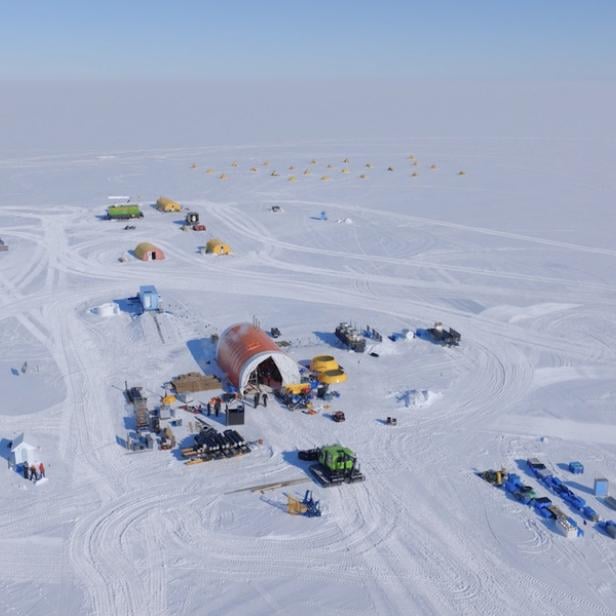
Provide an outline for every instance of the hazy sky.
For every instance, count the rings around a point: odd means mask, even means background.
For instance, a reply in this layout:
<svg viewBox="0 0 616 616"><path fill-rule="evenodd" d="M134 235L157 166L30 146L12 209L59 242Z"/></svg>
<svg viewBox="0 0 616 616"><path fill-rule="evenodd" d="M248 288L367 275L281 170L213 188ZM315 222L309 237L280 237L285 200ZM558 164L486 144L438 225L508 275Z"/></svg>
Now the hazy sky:
<svg viewBox="0 0 616 616"><path fill-rule="evenodd" d="M333 0L102 0L0 0L0 79L170 79L252 79L375 78L613 80L616 76L616 52L613 38L616 21L616 0L401 0L397 1Z"/></svg>

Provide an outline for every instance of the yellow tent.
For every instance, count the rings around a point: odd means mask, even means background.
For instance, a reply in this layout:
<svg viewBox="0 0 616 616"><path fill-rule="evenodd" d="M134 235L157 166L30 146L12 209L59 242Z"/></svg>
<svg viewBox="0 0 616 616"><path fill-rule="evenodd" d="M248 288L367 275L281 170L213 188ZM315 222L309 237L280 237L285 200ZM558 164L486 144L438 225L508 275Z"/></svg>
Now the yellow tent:
<svg viewBox="0 0 616 616"><path fill-rule="evenodd" d="M205 172L207 174L212 174L214 173L214 169L212 168L207 168Z"/></svg>
<svg viewBox="0 0 616 616"><path fill-rule="evenodd" d="M218 239L212 239L207 242L206 247L206 253L210 254L225 255L230 254L231 250L229 245L225 243Z"/></svg>
<svg viewBox="0 0 616 616"><path fill-rule="evenodd" d="M323 181L329 181L330 179L330 177L326 175L325 175L320 178L322 182Z"/></svg>
<svg viewBox="0 0 616 616"><path fill-rule="evenodd" d="M289 175L288 181L291 182L295 182L297 179L298 178L294 175L290 176Z"/></svg>
<svg viewBox="0 0 616 616"><path fill-rule="evenodd" d="M161 196L157 199L156 205L157 209L162 212L180 212L182 208L179 203L167 197Z"/></svg>
<svg viewBox="0 0 616 616"><path fill-rule="evenodd" d="M350 169L348 168L343 168L341 171L341 173L346 174L350 173Z"/></svg>

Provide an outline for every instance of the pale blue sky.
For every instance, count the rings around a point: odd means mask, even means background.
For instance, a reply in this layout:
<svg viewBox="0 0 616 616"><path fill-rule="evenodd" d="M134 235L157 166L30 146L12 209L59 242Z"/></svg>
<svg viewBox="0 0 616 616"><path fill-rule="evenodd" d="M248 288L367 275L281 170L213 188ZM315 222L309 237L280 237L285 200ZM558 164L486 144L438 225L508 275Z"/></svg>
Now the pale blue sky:
<svg viewBox="0 0 616 616"><path fill-rule="evenodd" d="M616 52L613 40L616 21L615 0L516 0L369 1L359 0L254 0L250 1L146 0L0 0L0 79L260 79L371 78L571 80L614 80L616 76Z"/></svg>

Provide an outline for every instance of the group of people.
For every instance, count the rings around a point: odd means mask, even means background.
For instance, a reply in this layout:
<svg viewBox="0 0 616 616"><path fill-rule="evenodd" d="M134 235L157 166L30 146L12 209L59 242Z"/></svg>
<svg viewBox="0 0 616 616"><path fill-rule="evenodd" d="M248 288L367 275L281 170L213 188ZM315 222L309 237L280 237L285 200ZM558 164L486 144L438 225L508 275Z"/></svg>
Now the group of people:
<svg viewBox="0 0 616 616"><path fill-rule="evenodd" d="M267 393L262 393L256 392L253 399L254 407L258 408L260 401L264 407L267 407L268 396Z"/></svg>
<svg viewBox="0 0 616 616"><path fill-rule="evenodd" d="M45 478L45 466L41 461L38 465L33 464L29 465L26 463L24 463L23 468L23 475L26 480L36 481L42 478Z"/></svg>

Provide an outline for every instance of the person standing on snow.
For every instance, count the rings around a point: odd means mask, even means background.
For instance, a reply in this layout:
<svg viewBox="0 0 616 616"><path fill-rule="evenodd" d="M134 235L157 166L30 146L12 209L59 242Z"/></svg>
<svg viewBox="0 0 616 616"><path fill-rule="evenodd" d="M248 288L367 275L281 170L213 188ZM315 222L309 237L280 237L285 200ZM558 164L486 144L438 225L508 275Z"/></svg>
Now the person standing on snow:
<svg viewBox="0 0 616 616"><path fill-rule="evenodd" d="M267 403L268 397L267 393L263 393L262 398L262 402L264 407L267 407Z"/></svg>
<svg viewBox="0 0 616 616"><path fill-rule="evenodd" d="M43 463L41 462L39 465L39 473L42 478L45 478L45 467Z"/></svg>

